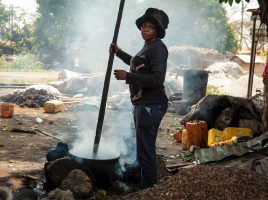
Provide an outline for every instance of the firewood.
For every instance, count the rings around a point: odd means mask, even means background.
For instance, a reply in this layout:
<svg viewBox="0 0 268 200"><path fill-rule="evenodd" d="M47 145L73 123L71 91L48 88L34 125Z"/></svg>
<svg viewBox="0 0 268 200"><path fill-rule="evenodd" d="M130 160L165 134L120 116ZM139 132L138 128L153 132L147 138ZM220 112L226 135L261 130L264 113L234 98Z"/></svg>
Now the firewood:
<svg viewBox="0 0 268 200"><path fill-rule="evenodd" d="M34 129L40 133L53 138L54 139L58 140L62 142L65 142L63 140L57 137L45 132L44 131L39 129Z"/></svg>
<svg viewBox="0 0 268 200"><path fill-rule="evenodd" d="M166 165L166 168L169 169L174 169L188 166L193 165L193 163L181 163L179 164L174 164Z"/></svg>

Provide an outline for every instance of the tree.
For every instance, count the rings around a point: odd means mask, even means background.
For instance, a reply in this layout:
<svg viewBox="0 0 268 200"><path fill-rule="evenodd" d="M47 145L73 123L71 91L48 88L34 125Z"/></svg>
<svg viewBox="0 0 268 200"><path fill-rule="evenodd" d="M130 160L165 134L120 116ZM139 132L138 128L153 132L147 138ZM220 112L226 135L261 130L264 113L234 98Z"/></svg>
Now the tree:
<svg viewBox="0 0 268 200"><path fill-rule="evenodd" d="M267 35L268 33L268 4L267 0L257 0L260 7L260 14L259 12L261 22L264 24L266 24L267 28ZM215 0L220 2L218 3L230 3L228 4L232 5L234 1L232 0ZM235 0L236 3L240 3L244 0ZM245 0L246 2L250 2L250 0Z"/></svg>
<svg viewBox="0 0 268 200"><path fill-rule="evenodd" d="M43 59L46 63L50 63L54 61L63 61L63 54L65 46L66 40L68 40L67 35L71 35L70 31L74 33L73 35L75 38L75 33L72 28L71 23L72 25L72 19L70 13L70 4L69 6L70 1L66 0L61 0L57 1L51 0L37 0L38 7L38 11L40 15L36 22L36 43L35 43L38 50Z"/></svg>
<svg viewBox="0 0 268 200"><path fill-rule="evenodd" d="M2 4L0 0L0 49L2 54L13 54L21 52L25 50L31 50L34 36L33 35L33 27L25 21L24 14L26 13L17 14L15 10L13 8L11 9L6 7Z"/></svg>
<svg viewBox="0 0 268 200"><path fill-rule="evenodd" d="M10 12L7 11L5 7L1 2L1 0L0 1L0 39L3 39L8 31L9 31L8 27Z"/></svg>

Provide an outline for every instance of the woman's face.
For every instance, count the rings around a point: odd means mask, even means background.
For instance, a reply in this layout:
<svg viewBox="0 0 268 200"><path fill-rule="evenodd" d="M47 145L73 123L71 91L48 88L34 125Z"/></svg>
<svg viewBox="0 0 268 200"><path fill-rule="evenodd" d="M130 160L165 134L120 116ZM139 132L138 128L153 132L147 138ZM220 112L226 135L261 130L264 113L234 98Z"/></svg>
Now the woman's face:
<svg viewBox="0 0 268 200"><path fill-rule="evenodd" d="M149 22L144 22L141 27L141 34L143 38L146 42L149 42L155 40L157 37L156 27L153 23Z"/></svg>

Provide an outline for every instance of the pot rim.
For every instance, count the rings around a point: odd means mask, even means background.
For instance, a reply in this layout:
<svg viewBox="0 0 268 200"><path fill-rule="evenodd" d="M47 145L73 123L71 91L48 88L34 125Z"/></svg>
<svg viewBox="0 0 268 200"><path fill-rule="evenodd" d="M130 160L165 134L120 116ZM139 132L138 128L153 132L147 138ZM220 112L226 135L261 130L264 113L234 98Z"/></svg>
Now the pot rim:
<svg viewBox="0 0 268 200"><path fill-rule="evenodd" d="M90 158L79 156L81 155L75 155L73 152L72 154L70 149L69 154L70 156L78 159L88 160L103 161L115 161L119 159L120 157L120 155L119 154L114 156L110 158L102 158L94 157L96 158L92 157Z"/></svg>

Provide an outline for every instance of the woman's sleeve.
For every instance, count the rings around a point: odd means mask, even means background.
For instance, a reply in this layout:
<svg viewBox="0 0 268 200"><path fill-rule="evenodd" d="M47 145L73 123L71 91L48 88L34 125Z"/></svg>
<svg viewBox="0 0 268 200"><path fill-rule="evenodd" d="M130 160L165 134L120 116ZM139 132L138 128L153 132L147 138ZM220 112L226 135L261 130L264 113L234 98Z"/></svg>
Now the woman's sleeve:
<svg viewBox="0 0 268 200"><path fill-rule="evenodd" d="M120 58L122 61L128 65L130 65L130 61L132 57L132 56L128 54L120 49L116 54L116 56Z"/></svg>
<svg viewBox="0 0 268 200"><path fill-rule="evenodd" d="M163 87L163 83L164 83L167 65L168 52L165 46L163 45L162 45L157 47L153 48L149 55L149 60L151 68L150 72L149 74L131 73L127 73L126 82L128 84L139 85L140 87L147 88L159 88Z"/></svg>

